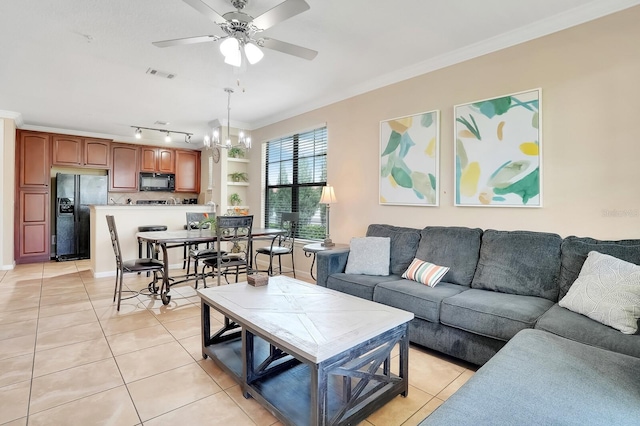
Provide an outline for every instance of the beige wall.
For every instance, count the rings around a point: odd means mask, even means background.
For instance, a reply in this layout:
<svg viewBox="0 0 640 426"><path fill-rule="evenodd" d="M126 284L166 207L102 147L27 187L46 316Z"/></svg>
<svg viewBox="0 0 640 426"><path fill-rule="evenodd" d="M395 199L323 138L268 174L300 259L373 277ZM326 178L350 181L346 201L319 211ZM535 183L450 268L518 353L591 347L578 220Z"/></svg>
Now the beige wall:
<svg viewBox="0 0 640 426"><path fill-rule="evenodd" d="M640 36L640 6L577 27L392 85L253 131L253 141L261 142L326 122L329 136L328 181L335 187L338 203L331 207L331 235L335 242L348 242L351 237L363 235L369 223L387 223L420 228L429 225L454 225L508 230L521 229L555 232L565 236L572 234L612 239L640 238L640 146L638 122L640 115L640 58L638 47ZM453 207L453 105L540 87L542 90L543 208ZM436 109L441 112L440 207L381 206L378 202L379 124L381 120L418 113ZM260 149L252 149L251 174L260 173ZM251 204L253 211L261 204L262 190L254 186L251 193Z"/></svg>
<svg viewBox="0 0 640 426"><path fill-rule="evenodd" d="M2 164L2 172L0 178L0 240L0 269L10 269L14 267L14 210L15 198L14 194L15 182L15 138L16 128L13 120L0 118L0 164Z"/></svg>

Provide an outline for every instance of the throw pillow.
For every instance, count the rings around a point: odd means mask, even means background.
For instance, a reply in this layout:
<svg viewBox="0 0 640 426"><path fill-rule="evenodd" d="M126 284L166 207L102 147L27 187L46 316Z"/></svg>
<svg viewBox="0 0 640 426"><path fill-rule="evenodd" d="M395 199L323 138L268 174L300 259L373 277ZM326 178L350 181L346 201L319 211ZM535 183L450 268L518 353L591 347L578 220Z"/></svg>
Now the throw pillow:
<svg viewBox="0 0 640 426"><path fill-rule="evenodd" d="M560 306L584 315L594 320L619 330L625 334L633 334L637 332L640 315L640 266L594 251L590 251L578 277L566 294L559 302Z"/></svg>
<svg viewBox="0 0 640 426"><path fill-rule="evenodd" d="M350 250L345 271L346 274L356 274L386 276L389 275L390 253L390 237L363 237L361 238L352 238L350 244Z"/></svg>
<svg viewBox="0 0 640 426"><path fill-rule="evenodd" d="M450 268L436 265L416 258L414 259L406 271L402 275L403 278L419 282L427 285L430 287L434 287L444 276L448 272Z"/></svg>

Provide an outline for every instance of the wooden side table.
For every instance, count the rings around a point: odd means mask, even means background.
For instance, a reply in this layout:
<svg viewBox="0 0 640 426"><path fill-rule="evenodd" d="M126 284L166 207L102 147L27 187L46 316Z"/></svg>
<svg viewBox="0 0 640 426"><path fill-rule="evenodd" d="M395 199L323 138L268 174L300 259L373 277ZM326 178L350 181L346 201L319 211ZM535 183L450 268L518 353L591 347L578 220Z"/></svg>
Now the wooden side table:
<svg viewBox="0 0 640 426"><path fill-rule="evenodd" d="M310 274L313 280L317 280L313 272L313 268L316 260L316 256L318 252L328 250L341 250L350 248L348 244L336 244L330 247L326 247L321 244L323 243L311 243L313 244L308 244L302 247L304 254L306 258L312 257L312 263L310 269Z"/></svg>

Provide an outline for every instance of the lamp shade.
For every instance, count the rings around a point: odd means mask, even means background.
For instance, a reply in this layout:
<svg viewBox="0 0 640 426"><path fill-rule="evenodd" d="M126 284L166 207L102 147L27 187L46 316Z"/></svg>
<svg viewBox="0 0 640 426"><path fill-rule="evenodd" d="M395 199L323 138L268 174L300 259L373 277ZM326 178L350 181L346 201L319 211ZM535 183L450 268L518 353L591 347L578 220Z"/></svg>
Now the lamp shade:
<svg viewBox="0 0 640 426"><path fill-rule="evenodd" d="M244 49L247 59L251 65L255 64L263 58L264 54L259 47L252 43L245 43Z"/></svg>
<svg viewBox="0 0 640 426"><path fill-rule="evenodd" d="M221 53L226 57L230 55L231 55L235 54L233 53L239 50L239 43L237 39L233 37L229 37L221 43L219 48L220 48Z"/></svg>
<svg viewBox="0 0 640 426"><path fill-rule="evenodd" d="M333 186L324 186L322 191L321 198L319 202L321 204L330 204L335 203L337 202L337 198L336 198Z"/></svg>

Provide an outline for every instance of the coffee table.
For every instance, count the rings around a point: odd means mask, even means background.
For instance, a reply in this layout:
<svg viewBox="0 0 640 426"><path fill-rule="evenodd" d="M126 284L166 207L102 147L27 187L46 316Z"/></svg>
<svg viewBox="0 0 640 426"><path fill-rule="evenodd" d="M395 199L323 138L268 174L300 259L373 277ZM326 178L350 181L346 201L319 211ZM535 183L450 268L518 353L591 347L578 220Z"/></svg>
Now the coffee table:
<svg viewBox="0 0 640 426"><path fill-rule="evenodd" d="M297 425L357 424L397 395L406 396L408 391L408 322L414 317L411 313L283 276L270 277L268 286L254 287L246 283L240 283L198 290L202 305L202 349L204 358L210 357L241 385L245 397L253 397L268 409L285 424ZM210 307L225 315L224 327L212 334L210 328ZM399 355L391 359L391 350L399 345ZM392 361L397 362L396 375L392 371Z"/></svg>

